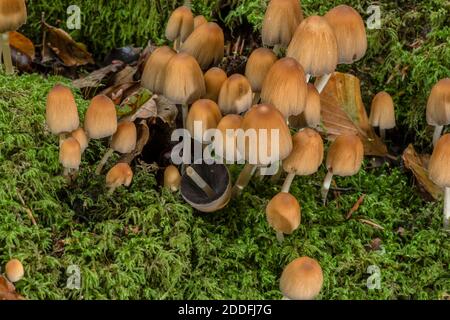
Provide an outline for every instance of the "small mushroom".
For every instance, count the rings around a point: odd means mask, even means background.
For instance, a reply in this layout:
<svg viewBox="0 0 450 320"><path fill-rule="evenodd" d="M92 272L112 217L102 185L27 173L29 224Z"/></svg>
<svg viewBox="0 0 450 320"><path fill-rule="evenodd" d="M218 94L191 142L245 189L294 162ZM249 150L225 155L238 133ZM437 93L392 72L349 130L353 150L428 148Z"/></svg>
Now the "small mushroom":
<svg viewBox="0 0 450 320"><path fill-rule="evenodd" d="M173 192L177 192L179 190L181 182L181 178L182 178L179 171L177 167L173 165L170 165L165 169L164 174L164 187L167 188Z"/></svg>
<svg viewBox="0 0 450 320"><path fill-rule="evenodd" d="M392 98L388 93L384 92L379 92L374 98L371 105L370 122L373 127L379 127L381 137L384 141L385 137L386 129L391 129L395 127L396 123L394 105Z"/></svg>
<svg viewBox="0 0 450 320"><path fill-rule="evenodd" d="M441 80L433 87L427 103L426 113L427 121L429 125L435 126L435 129L433 137L433 145L435 145L439 139L442 133L444 126L450 124L450 78L446 78Z"/></svg>
<svg viewBox="0 0 450 320"><path fill-rule="evenodd" d="M84 129L87 135L91 139L101 139L112 136L116 132L117 128L117 114L114 103L111 99L104 95L98 95L92 99L90 104L86 112L85 116L84 125Z"/></svg>
<svg viewBox="0 0 450 320"><path fill-rule="evenodd" d="M186 122L186 128L190 133L192 138L202 143L204 142L204 135L207 130L216 128L222 117L222 115L218 106L214 101L206 99L201 99L193 103L189 111ZM201 130L195 130L196 123L199 124Z"/></svg>
<svg viewBox="0 0 450 320"><path fill-rule="evenodd" d="M247 62L246 66L245 75L251 84L252 90L254 93L253 104L259 103L263 83L269 71L273 65L277 60L276 55L270 50L266 48L258 48L252 52Z"/></svg>
<svg viewBox="0 0 450 320"><path fill-rule="evenodd" d="M169 19L166 27L165 34L167 39L174 42L174 50L178 50L181 45L189 36L193 32L194 28L194 17L192 13L190 8L186 6L181 6L174 10L171 15Z"/></svg>
<svg viewBox="0 0 450 320"><path fill-rule="evenodd" d="M83 154L86 149L87 148L89 143L89 139L86 134L84 130L81 127L71 132L71 137L77 140L80 145L81 154Z"/></svg>
<svg viewBox="0 0 450 320"><path fill-rule="evenodd" d="M290 300L313 300L318 296L322 288L323 282L323 273L320 264L314 259L307 257L301 257L296 259L286 266L282 273L280 281L280 289L285 299Z"/></svg>
<svg viewBox="0 0 450 320"><path fill-rule="evenodd" d="M24 274L24 268L21 262L17 259L12 259L6 264L5 268L5 272L8 279L10 281L13 283L20 281L23 278Z"/></svg>
<svg viewBox="0 0 450 320"><path fill-rule="evenodd" d="M113 194L116 189L121 186L129 187L131 183L133 178L133 171L127 163L119 163L112 167L109 171L106 176L106 185L109 189L109 194Z"/></svg>
<svg viewBox="0 0 450 320"><path fill-rule="evenodd" d="M159 94L163 93L164 87L165 75L166 69L170 59L177 53L168 46L162 46L164 47L157 48L149 57L146 62L141 79L141 85L145 88L149 89L152 93Z"/></svg>
<svg viewBox="0 0 450 320"><path fill-rule="evenodd" d="M281 192L271 199L266 208L266 217L269 224L272 228L276 230L277 238L280 243L284 241L284 234L291 234L299 227L301 220L301 208L299 203L296 198L289 193Z"/></svg>
<svg viewBox="0 0 450 320"><path fill-rule="evenodd" d="M203 98L212 100L217 103L220 91L223 84L228 78L226 73L221 68L213 67L207 71L204 75L205 84L206 88L206 93Z"/></svg>
<svg viewBox="0 0 450 320"><path fill-rule="evenodd" d="M320 126L321 120L321 100L320 95L314 85L308 82L308 92L306 100L306 105L304 111L300 115L294 116L289 117L289 125L294 128L299 128L308 127L316 129Z"/></svg>
<svg viewBox="0 0 450 320"><path fill-rule="evenodd" d="M78 171L81 163L81 148L79 142L75 138L69 137L62 142L60 146L59 157L60 162L64 168L64 176L68 177L69 175Z"/></svg>
<svg viewBox="0 0 450 320"><path fill-rule="evenodd" d="M219 106L223 114L240 114L248 110L252 105L253 98L253 94L250 83L246 77L242 75L238 74L232 74L223 84L221 88L219 96L218 101Z"/></svg>
<svg viewBox="0 0 450 320"><path fill-rule="evenodd" d="M199 27L209 22L207 20L203 15L197 15L199 16L195 16L194 21L194 30Z"/></svg>

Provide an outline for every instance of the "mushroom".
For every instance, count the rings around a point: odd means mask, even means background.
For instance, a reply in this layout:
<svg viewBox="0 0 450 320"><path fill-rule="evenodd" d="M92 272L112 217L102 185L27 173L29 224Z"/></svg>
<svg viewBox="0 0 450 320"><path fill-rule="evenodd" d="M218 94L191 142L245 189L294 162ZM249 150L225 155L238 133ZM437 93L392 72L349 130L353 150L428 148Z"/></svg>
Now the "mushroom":
<svg viewBox="0 0 450 320"><path fill-rule="evenodd" d="M102 159L98 165L96 170L96 174L99 175L109 158L113 155L114 151L118 152L122 154L126 154L130 153L135 149L137 140L137 130L134 122L128 121L121 121L117 127L117 130L112 137L110 148L106 152Z"/></svg>
<svg viewBox="0 0 450 320"><path fill-rule="evenodd" d="M247 62L246 66L245 75L248 79L251 85L252 89L254 93L253 104L259 103L263 83L270 69L277 60L276 55L270 50L266 48L258 48L252 52Z"/></svg>
<svg viewBox="0 0 450 320"><path fill-rule="evenodd" d="M149 56L145 65L141 79L141 85L145 88L149 89L152 93L159 94L163 93L166 68L170 59L177 53L166 45L162 47L158 48Z"/></svg>
<svg viewBox="0 0 450 320"><path fill-rule="evenodd" d="M222 115L218 106L214 101L206 99L200 99L195 102L191 107L188 114L186 122L186 128L190 133L192 138L202 143L203 143L204 139L204 135L207 130L216 128L222 117ZM196 123L201 127L196 128Z"/></svg>
<svg viewBox="0 0 450 320"><path fill-rule="evenodd" d="M335 71L338 61L338 50L336 37L332 28L324 18L319 16L310 16L304 20L298 27L290 44L287 51L287 57L291 57L297 60L302 66L307 74L306 78L308 83L311 76L321 77L315 86L320 94L325 87L331 75Z"/></svg>
<svg viewBox="0 0 450 320"><path fill-rule="evenodd" d="M74 138L70 137L61 142L59 154L59 161L64 168L64 176L69 176L74 170L74 172L78 171L81 161L81 148L79 142Z"/></svg>
<svg viewBox="0 0 450 320"><path fill-rule="evenodd" d="M296 198L289 193L281 192L271 199L266 208L266 217L269 224L272 228L276 230L277 239L281 243L284 239L284 234L291 234L299 227L301 220L301 208L299 203Z"/></svg>
<svg viewBox="0 0 450 320"><path fill-rule="evenodd" d="M1 64L3 54L3 60L5 67L6 74L12 74L14 73L11 55L11 50L9 42L9 32L18 30L22 25L26 23L27 17L27 10L26 5L24 0L2 0L0 3L0 66Z"/></svg>
<svg viewBox="0 0 450 320"><path fill-rule="evenodd" d="M293 149L291 153L283 162L283 168L288 174L281 191L286 193L289 192L292 182L296 175L304 176L311 175L317 172L323 161L324 149L322 138L315 130L307 128L299 132L293 136Z"/></svg>
<svg viewBox="0 0 450 320"><path fill-rule="evenodd" d="M171 15L169 19L166 27L165 34L167 39L174 42L173 47L176 51L194 30L194 17L192 13L190 8L186 6L181 6L174 10Z"/></svg>
<svg viewBox="0 0 450 320"><path fill-rule="evenodd" d="M188 53L198 61L202 69L207 69L211 64L216 65L220 63L224 56L224 35L222 30L216 23L210 22L195 29L181 47L180 52Z"/></svg>
<svg viewBox="0 0 450 320"><path fill-rule="evenodd" d="M395 113L394 108L394 103L391 96L385 92L379 92L374 98L371 105L370 122L373 127L379 127L380 135L383 140L385 139L385 130L394 128L396 125Z"/></svg>
<svg viewBox="0 0 450 320"><path fill-rule="evenodd" d="M450 172L449 168L450 158L450 134L445 134L440 138L436 144L429 163L429 176L432 181L444 189L444 228L449 228L450 224Z"/></svg>
<svg viewBox="0 0 450 320"><path fill-rule="evenodd" d="M20 281L23 278L24 274L24 268L21 262L17 259L12 259L6 264L5 269L6 277L13 283Z"/></svg>
<svg viewBox="0 0 450 320"><path fill-rule="evenodd" d="M320 95L314 85L308 82L307 86L308 90L304 112L296 116L289 116L289 122L290 126L294 128L298 128L309 127L315 129L319 127L321 122L321 100Z"/></svg>
<svg viewBox="0 0 450 320"><path fill-rule="evenodd" d="M89 143L89 139L86 134L84 130L81 127L71 132L71 137L77 140L80 145L80 149L82 155L86 149L87 148Z"/></svg>
<svg viewBox="0 0 450 320"><path fill-rule="evenodd" d="M252 105L253 95L252 91L251 86L248 80L245 76L238 74L232 74L223 84L220 91L218 101L219 106L223 114L240 114L248 110Z"/></svg>
<svg viewBox="0 0 450 320"><path fill-rule="evenodd" d="M227 161L225 163L233 164L241 160L241 156L238 150L238 145L237 137L238 131L242 125L243 117L239 115L230 114L222 118L217 126L217 130L221 133L221 139L217 138L213 141L214 145L215 154L219 159Z"/></svg>
<svg viewBox="0 0 450 320"><path fill-rule="evenodd" d="M106 185L109 189L109 194L113 194L116 189L121 186L129 187L131 183L133 178L133 171L127 163L119 163L112 167L109 171L106 176Z"/></svg>
<svg viewBox="0 0 450 320"><path fill-rule="evenodd" d="M104 95L98 95L92 99L90 104L86 112L85 116L84 125L84 129L87 135L91 139L102 139L111 136L116 132L117 128L117 114L114 103L111 99Z"/></svg>
<svg viewBox="0 0 450 320"><path fill-rule="evenodd" d="M215 101L217 104L220 91L223 84L228 78L226 74L221 68L213 67L207 71L204 75L205 84L206 88L206 93L204 96L205 99L209 99Z"/></svg>
<svg viewBox="0 0 450 320"><path fill-rule="evenodd" d="M261 94L261 99L263 103L268 103L274 105L281 113L287 122L290 115L297 115L303 112L306 104L306 100L308 92L305 80L305 74L302 67L295 59L289 58L284 58L277 61L270 69L263 83Z"/></svg>
<svg viewBox="0 0 450 320"><path fill-rule="evenodd" d="M323 282L323 273L320 264L314 259L307 257L301 257L296 259L286 266L282 273L280 281L280 289L285 299L292 300L313 300L318 296L322 288Z"/></svg>
<svg viewBox="0 0 450 320"><path fill-rule="evenodd" d="M172 57L167 66L164 87L164 95L173 102L178 104L182 104L183 122L184 127L186 127L186 120L188 112L188 105L204 96L206 92L205 83L202 70L195 59L191 55L184 53L179 53Z"/></svg>
<svg viewBox="0 0 450 320"><path fill-rule="evenodd" d="M194 21L194 30L199 27L209 22L207 20L203 15L197 15L199 16L195 16Z"/></svg>
<svg viewBox="0 0 450 320"><path fill-rule="evenodd" d="M330 147L327 157L326 164L328 172L323 183L322 192L323 203L325 204L326 200L333 176L334 175L342 176L343 177L355 175L360 170L364 155L364 147L359 137L355 135L343 135L337 137Z"/></svg>
<svg viewBox="0 0 450 320"><path fill-rule="evenodd" d="M164 187L167 188L173 192L175 192L179 190L181 182L181 178L182 178L179 171L177 167L173 165L170 165L165 169L164 174Z"/></svg>
<svg viewBox="0 0 450 320"><path fill-rule="evenodd" d="M430 95L428 101L426 111L427 123L430 125L435 126L435 129L433 137L433 145L437 145L436 144L440 137L444 126L450 124L450 78L446 78L441 80L433 87Z"/></svg>
<svg viewBox="0 0 450 320"><path fill-rule="evenodd" d="M79 117L76 103L73 95L70 89L62 85L58 84L51 89L47 97L46 106L46 122L52 134L59 135L60 143L64 140L66 134L76 130L79 126Z"/></svg>

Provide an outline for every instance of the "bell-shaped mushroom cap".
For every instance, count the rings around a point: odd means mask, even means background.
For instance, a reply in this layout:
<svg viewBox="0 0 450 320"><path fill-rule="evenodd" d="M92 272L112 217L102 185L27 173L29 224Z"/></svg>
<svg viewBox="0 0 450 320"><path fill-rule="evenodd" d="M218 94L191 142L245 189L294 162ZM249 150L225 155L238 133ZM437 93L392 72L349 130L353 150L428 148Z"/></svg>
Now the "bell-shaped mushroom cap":
<svg viewBox="0 0 450 320"><path fill-rule="evenodd" d="M301 220L301 208L299 203L296 198L289 193L281 192L276 195L268 204L266 208L266 217L269 225L277 231L286 234L291 234L299 227Z"/></svg>
<svg viewBox="0 0 450 320"><path fill-rule="evenodd" d="M450 78L446 78L441 80L433 87L430 95L428 100L426 113L427 119L428 124L436 126L437 125L441 126L450 124Z"/></svg>
<svg viewBox="0 0 450 320"><path fill-rule="evenodd" d="M177 167L173 165L170 165L165 169L164 174L164 186L165 188L169 188L172 192L175 192L179 190L182 178L179 171Z"/></svg>
<svg viewBox="0 0 450 320"><path fill-rule="evenodd" d="M292 150L293 146L290 131L283 116L274 106L266 104L261 104L252 107L245 115L241 125L245 133L245 144L238 142L238 148L241 154L245 155L245 159L252 164L257 165L268 165L277 161L283 160L288 157ZM272 139L272 136L275 137L274 133L278 133L277 139ZM260 150L262 146L266 150ZM245 150L241 149L245 146Z"/></svg>
<svg viewBox="0 0 450 320"><path fill-rule="evenodd" d="M450 187L450 134L444 134L438 141L431 156L429 164L429 175L430 179L438 185L445 188Z"/></svg>
<svg viewBox="0 0 450 320"><path fill-rule="evenodd" d="M261 92L263 83L270 69L277 60L277 58L273 51L266 48L259 48L254 50L247 61L245 74L249 81L251 85L253 92Z"/></svg>
<svg viewBox="0 0 450 320"><path fill-rule="evenodd" d="M336 37L333 30L324 18L319 16L310 16L304 20L297 29L287 51L287 56L296 59L303 67L305 72L313 76L319 76L332 73L335 71L338 61L338 50Z"/></svg>
<svg viewBox="0 0 450 320"><path fill-rule="evenodd" d="M241 115L230 114L222 118L217 127L217 128L221 133L223 139L214 139L214 147L216 156L218 156L223 160L235 163L241 159L237 146L237 130L241 129L243 118Z"/></svg>
<svg viewBox="0 0 450 320"><path fill-rule="evenodd" d="M222 117L222 115L218 106L214 101L207 99L201 99L193 103L189 111L186 122L186 128L190 133L192 138L199 141L203 141L204 135L207 130L216 128ZM195 129L195 122L200 122L200 131Z"/></svg>
<svg viewBox="0 0 450 320"><path fill-rule="evenodd" d="M288 46L298 26L303 19L303 14L298 0L271 0L267 8L264 18L262 29L262 38L264 46L270 46L281 45L283 48Z"/></svg>
<svg viewBox="0 0 450 320"><path fill-rule="evenodd" d="M92 99L90 104L86 112L85 117L84 124L84 128L89 138L94 139L100 139L111 136L116 132L117 128L117 115L114 103L111 99L104 95L98 95Z"/></svg>
<svg viewBox="0 0 450 320"><path fill-rule="evenodd" d="M391 96L385 92L379 92L374 98L371 105L370 122L373 127L378 127L381 129L391 129L395 127L396 123L394 107L394 103Z"/></svg>
<svg viewBox="0 0 450 320"><path fill-rule="evenodd" d="M292 115L297 115L303 112L306 104L307 92L306 76L302 67L297 61L291 58L284 58L277 61L270 69L264 81L261 93L262 102L274 105L283 115L286 119Z"/></svg>
<svg viewBox="0 0 450 320"><path fill-rule="evenodd" d="M13 283L20 281L23 278L24 274L24 268L21 262L17 259L12 259L6 264L5 268L5 272L8 279Z"/></svg>
<svg viewBox="0 0 450 320"><path fill-rule="evenodd" d="M120 153L125 154L132 152L136 148L137 134L137 130L134 122L128 121L123 121L118 124L117 129L115 133L112 138L111 144L111 148Z"/></svg>
<svg viewBox="0 0 450 320"><path fill-rule="evenodd" d="M357 173L361 167L364 155L364 147L359 137L355 135L343 135L337 137L330 147L328 152L326 164L329 171L336 175L345 177L346 176L351 176Z"/></svg>
<svg viewBox="0 0 450 320"><path fill-rule="evenodd" d="M46 108L46 122L51 132L56 135L63 133L70 132L78 128L79 124L79 118L76 103L73 95L70 89L62 85L58 84L52 88L47 97Z"/></svg>
<svg viewBox="0 0 450 320"><path fill-rule="evenodd" d="M60 148L59 156L59 160L63 167L67 169L74 169L78 170L81 162L81 150L80 145L75 138L69 137L62 142Z"/></svg>
<svg viewBox="0 0 450 320"><path fill-rule="evenodd" d="M161 94L164 89L164 84L166 68L170 59L177 53L172 49L167 46L162 47L158 48L151 54L147 60L142 76L141 81L142 86L148 89L154 93Z"/></svg>
<svg viewBox="0 0 450 320"><path fill-rule="evenodd" d="M358 12L348 5L339 5L328 12L324 17L332 28L336 36L339 55L339 63L350 64L359 60L365 55L367 48L367 39L364 21Z"/></svg>
<svg viewBox="0 0 450 320"><path fill-rule="evenodd" d="M323 161L324 151L323 141L320 135L315 130L307 128L299 132L293 136L293 149L290 155L283 162L283 168L286 172L304 176L313 174L318 171L319 168Z"/></svg>
<svg viewBox="0 0 450 320"><path fill-rule="evenodd" d="M308 257L302 257L294 260L284 269L280 280L280 289L284 296L292 300L312 300L319 294L323 284L323 277L322 268L316 260Z"/></svg>
<svg viewBox="0 0 450 320"><path fill-rule="evenodd" d="M24 24L26 23L27 17L27 11L26 7L25 0L0 0L0 34L3 33L17 30Z"/></svg>
<svg viewBox="0 0 450 320"><path fill-rule="evenodd" d="M216 23L210 22L195 29L183 44L179 52L184 52L190 54L197 60L202 69L207 69L212 64L217 65L222 61L224 54L224 35L222 30Z"/></svg>
<svg viewBox="0 0 450 320"><path fill-rule="evenodd" d="M131 183L133 178L133 172L130 166L126 163L119 163L110 169L106 176L106 184L108 188L116 188L123 185L124 186L128 187Z"/></svg>
<svg viewBox="0 0 450 320"><path fill-rule="evenodd" d="M253 94L250 83L246 77L242 75L238 74L234 74L227 79L223 84L220 91L218 101L219 106L223 114L238 114L242 113L246 111L252 106Z"/></svg>
<svg viewBox="0 0 450 320"><path fill-rule="evenodd" d="M173 102L179 104L190 104L204 96L206 92L204 79L202 70L195 59L187 53L179 53L171 58L167 66L164 89L164 95Z"/></svg>
<svg viewBox="0 0 450 320"><path fill-rule="evenodd" d="M306 101L306 105L305 109L303 113L306 124L310 127L314 128L320 125L321 119L321 100L320 95L316 88L313 84L309 83L308 86L308 92Z"/></svg>
<svg viewBox="0 0 450 320"><path fill-rule="evenodd" d="M204 98L212 100L218 102L219 93L223 84L228 78L226 72L221 69L217 67L213 67L206 72L204 76L206 89L206 93Z"/></svg>
<svg viewBox="0 0 450 320"><path fill-rule="evenodd" d="M197 15L199 16L195 16L194 21L194 29L195 29L203 25L204 24L208 23L207 19L202 15Z"/></svg>
<svg viewBox="0 0 450 320"><path fill-rule="evenodd" d="M181 6L174 10L171 15L167 24L166 30L165 34L167 39L171 41L175 41L176 39L180 38L181 42L184 42L194 29L194 17L190 9L185 6Z"/></svg>
<svg viewBox="0 0 450 320"><path fill-rule="evenodd" d="M71 137L77 140L80 145L81 154L82 153L84 153L89 143L89 139L86 134L82 127L77 129L71 133Z"/></svg>

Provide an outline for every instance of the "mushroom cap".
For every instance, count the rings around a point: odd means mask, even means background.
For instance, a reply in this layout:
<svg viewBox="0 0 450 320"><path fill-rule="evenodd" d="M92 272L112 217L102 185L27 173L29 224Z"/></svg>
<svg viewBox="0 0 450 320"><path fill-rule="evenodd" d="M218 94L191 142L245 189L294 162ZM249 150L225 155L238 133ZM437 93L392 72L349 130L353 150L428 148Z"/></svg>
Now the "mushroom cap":
<svg viewBox="0 0 450 320"><path fill-rule="evenodd" d="M346 176L351 176L355 174L360 170L364 156L364 147L359 137L355 135L343 135L337 137L330 147L328 152L326 164L329 171L336 175L345 177Z"/></svg>
<svg viewBox="0 0 450 320"><path fill-rule="evenodd" d="M24 274L24 268L21 262L17 259L12 259L6 264L5 268L5 272L8 279L13 283L20 281L23 278Z"/></svg>
<svg viewBox="0 0 450 320"><path fill-rule="evenodd" d="M224 70L217 67L213 67L207 71L204 75L206 89L206 93L204 96L204 98L212 100L218 102L219 93L223 84L227 79L227 75Z"/></svg>
<svg viewBox="0 0 450 320"><path fill-rule="evenodd" d="M280 281L280 289L284 296L292 300L312 300L319 294L323 284L323 276L322 269L317 261L308 257L302 257L296 259L286 266L282 274Z"/></svg>
<svg viewBox="0 0 450 320"><path fill-rule="evenodd" d="M191 55L184 53L179 53L171 58L167 66L164 89L164 95L173 102L179 104L190 104L204 96L206 92L205 83L202 70L196 60Z"/></svg>
<svg viewBox="0 0 450 320"><path fill-rule="evenodd" d="M128 121L122 121L117 125L117 130L112 137L111 148L120 153L125 154L132 152L136 148L137 134L137 130L134 122Z"/></svg>
<svg viewBox="0 0 450 320"><path fill-rule="evenodd" d="M194 29L194 17L190 9L186 6L181 6L174 10L171 15L168 21L165 34L167 39L171 41L175 41L176 39L180 38L181 42L184 42Z"/></svg>
<svg viewBox="0 0 450 320"><path fill-rule="evenodd" d="M27 17L27 10L25 0L2 0L0 3L0 34L7 32L14 31L18 29L24 24L26 23Z"/></svg>
<svg viewBox="0 0 450 320"><path fill-rule="evenodd" d="M75 130L79 127L79 117L75 100L73 95L70 89L62 85L58 84L51 89L47 97L46 108L46 122L51 132L56 135Z"/></svg>
<svg viewBox="0 0 450 320"><path fill-rule="evenodd" d="M64 168L69 169L74 169L78 170L81 162L81 148L79 142L75 138L69 137L62 142L60 146L59 159L60 163L62 164Z"/></svg>
<svg viewBox="0 0 450 320"><path fill-rule="evenodd" d="M166 68L170 59L177 53L172 49L167 46L162 47L158 48L149 56L145 65L141 80L141 83L143 87L148 89L154 93L161 94L164 89L164 84Z"/></svg>
<svg viewBox="0 0 450 320"><path fill-rule="evenodd" d="M207 19L202 15L199 15L194 17L194 29L198 28L199 27L204 24L208 23Z"/></svg>
<svg viewBox="0 0 450 320"><path fill-rule="evenodd" d="M195 29L183 44L180 50L180 52L188 53L197 60L202 69L207 69L212 64L216 65L220 63L224 56L224 36L222 28L214 22L209 22L202 25Z"/></svg>
<svg viewBox="0 0 450 320"><path fill-rule="evenodd" d="M241 159L237 146L237 130L241 128L243 119L240 115L231 114L222 118L217 127L217 129L222 133L222 139L214 139L214 146L215 154L224 160L228 162L235 163Z"/></svg>
<svg viewBox="0 0 450 320"><path fill-rule="evenodd" d="M321 100L320 95L316 88L312 83L307 83L308 92L304 112L296 116L289 116L289 125L294 128L301 128L305 127L316 128L320 126L321 122Z"/></svg>
<svg viewBox="0 0 450 320"><path fill-rule="evenodd" d="M214 101L207 99L201 99L193 103L189 111L186 121L186 128L190 133L192 138L199 141L203 141L205 132L210 129L215 129L220 121L222 117L222 115L218 106ZM195 127L195 122L201 122L201 132L196 132Z"/></svg>
<svg viewBox="0 0 450 320"><path fill-rule="evenodd" d="M307 175L311 175L317 172L323 161L324 153L324 147L322 138L315 130L307 128L300 131L293 136L293 149L290 155L283 162L283 168L286 172L304 176Z"/></svg>
<svg viewBox="0 0 450 320"><path fill-rule="evenodd" d="M170 165L165 169L164 174L164 186L165 188L169 188L172 192L175 192L179 190L181 182L181 178L182 178L179 171L177 167L173 165Z"/></svg>
<svg viewBox="0 0 450 320"><path fill-rule="evenodd" d="M296 198L289 193L281 192L271 199L266 208L266 217L269 225L277 231L286 234L291 234L299 227L301 220L301 208L299 203Z"/></svg>
<svg viewBox="0 0 450 320"><path fill-rule="evenodd" d="M250 83L246 77L242 75L238 74L232 74L223 84L220 91L218 101L219 106L223 114L238 114L242 113L246 111L252 106L253 98L253 94Z"/></svg>
<svg viewBox="0 0 450 320"><path fill-rule="evenodd" d="M374 98L371 105L370 122L373 127L378 127L381 129L391 129L395 127L396 123L394 107L394 103L391 96L385 92L379 92Z"/></svg>
<svg viewBox="0 0 450 320"><path fill-rule="evenodd" d="M133 178L133 172L130 166L126 163L118 163L113 167L109 170L106 176L106 184L108 188L116 188L123 185L124 186L128 187L131 183Z"/></svg>
<svg viewBox="0 0 450 320"><path fill-rule="evenodd" d="M429 164L429 175L430 179L438 185L442 187L450 187L450 134L444 134L438 141L431 156Z"/></svg>
<svg viewBox="0 0 450 320"><path fill-rule="evenodd" d="M117 128L117 115L114 103L111 99L104 95L98 95L92 99L90 104L87 110L85 115L84 126L85 131L90 139L100 139L111 136L116 132Z"/></svg>
<svg viewBox="0 0 450 320"><path fill-rule="evenodd" d="M289 58L284 58L277 61L270 69L264 81L261 93L262 102L274 105L283 115L286 119L292 115L297 115L303 112L306 104L306 100L308 92L305 73L302 67L295 59Z"/></svg>
<svg viewBox="0 0 450 320"><path fill-rule="evenodd" d="M427 122L428 124L436 126L439 125L441 126L450 124L450 78L444 78L437 83L432 89L431 93L428 100L426 112Z"/></svg>
<svg viewBox="0 0 450 320"><path fill-rule="evenodd" d="M265 46L270 46L281 45L283 48L288 46L296 29L303 19L303 13L298 0L271 0L269 3L264 17L262 29L262 41Z"/></svg>
<svg viewBox="0 0 450 320"><path fill-rule="evenodd" d="M339 55L339 63L346 64L351 64L361 59L365 54L367 50L367 38L364 21L359 13L353 8L347 5L339 5L328 12L324 17L332 28L336 36Z"/></svg>
<svg viewBox="0 0 450 320"><path fill-rule="evenodd" d="M313 76L319 76L332 73L335 71L338 61L338 50L336 37L332 28L323 17L317 16L310 16L304 20L298 27L290 44L287 51L287 57L291 57L297 60L303 67L305 72Z"/></svg>
<svg viewBox="0 0 450 320"><path fill-rule="evenodd" d="M293 148L292 139L289 129L283 116L274 106L267 104L260 104L252 107L245 115L242 122L242 128L245 134L244 143L238 141L238 149L241 154L245 156L245 159L255 165L268 165L277 161L283 160L289 156ZM272 133L278 132L278 139L272 139ZM251 142L249 138L255 139ZM264 146L264 150L259 149ZM245 150L241 149L245 146Z"/></svg>
<svg viewBox="0 0 450 320"><path fill-rule="evenodd" d="M89 142L89 139L86 134L84 130L81 127L71 132L71 137L77 140L80 145L80 149L81 153L85 153L84 152L88 146Z"/></svg>
<svg viewBox="0 0 450 320"><path fill-rule="evenodd" d="M266 48L258 48L252 52L247 62L246 66L245 75L248 79L251 85L253 92L261 92L263 83L270 69L277 60L277 56L275 55L273 51Z"/></svg>

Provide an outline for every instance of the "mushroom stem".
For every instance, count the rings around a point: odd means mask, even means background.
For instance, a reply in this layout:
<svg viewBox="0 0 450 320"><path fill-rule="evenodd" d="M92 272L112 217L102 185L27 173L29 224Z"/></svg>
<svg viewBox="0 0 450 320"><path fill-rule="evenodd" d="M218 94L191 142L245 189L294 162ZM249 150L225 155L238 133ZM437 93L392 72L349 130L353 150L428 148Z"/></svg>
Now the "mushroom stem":
<svg viewBox="0 0 450 320"><path fill-rule="evenodd" d="M204 191L206 195L210 198L214 198L216 196L216 192L209 186L209 184L190 166L186 168L186 173L197 186Z"/></svg>
<svg viewBox="0 0 450 320"><path fill-rule="evenodd" d="M281 46L282 45L278 44L274 46L273 51L274 52L276 56L280 56L281 54Z"/></svg>
<svg viewBox="0 0 450 320"><path fill-rule="evenodd" d="M247 163L241 172L233 188L233 196L236 197L240 196L243 190L248 184L249 183L251 178L255 172L257 168L255 165L248 164Z"/></svg>
<svg viewBox="0 0 450 320"><path fill-rule="evenodd" d="M380 129L380 137L384 142L386 135L386 129Z"/></svg>
<svg viewBox="0 0 450 320"><path fill-rule="evenodd" d="M184 2L184 6L191 8L192 6L192 0L185 0Z"/></svg>
<svg viewBox="0 0 450 320"><path fill-rule="evenodd" d="M444 229L448 229L450 226L450 188L448 187L445 188L444 205L444 220L443 218Z"/></svg>
<svg viewBox="0 0 450 320"><path fill-rule="evenodd" d="M186 122L189 110L189 108L188 104L183 104L182 107L183 126L185 129L186 127Z"/></svg>
<svg viewBox="0 0 450 320"><path fill-rule="evenodd" d="M173 48L177 53L178 51L178 50L181 46L181 40L182 39L179 38L175 39L175 40L173 44Z"/></svg>
<svg viewBox="0 0 450 320"><path fill-rule="evenodd" d="M281 192L288 193L289 193L290 189L291 186L294 179L296 175L295 173L289 173L285 180L285 181L282 188Z"/></svg>
<svg viewBox="0 0 450 320"><path fill-rule="evenodd" d="M319 94L323 91L326 86L328 82L331 77L331 74L327 74L320 77L318 82L316 86L317 91L318 89Z"/></svg>
<svg viewBox="0 0 450 320"><path fill-rule="evenodd" d="M63 175L65 177L70 177L70 169L68 168L64 168Z"/></svg>
<svg viewBox="0 0 450 320"><path fill-rule="evenodd" d="M311 78L311 74L306 74L306 83L310 83L309 82Z"/></svg>
<svg viewBox="0 0 450 320"><path fill-rule="evenodd" d="M272 175L271 180L270 178L271 183L277 183L280 179L282 175L283 171L282 169L281 162L279 162L278 168L276 174Z"/></svg>
<svg viewBox="0 0 450 320"><path fill-rule="evenodd" d="M326 203L327 197L331 184L333 176L333 173L330 171L329 170L324 180L321 192L323 202L324 206Z"/></svg>
<svg viewBox="0 0 450 320"><path fill-rule="evenodd" d="M118 185L114 185L110 187L108 191L108 195L111 196L115 191L118 187Z"/></svg>
<svg viewBox="0 0 450 320"><path fill-rule="evenodd" d="M5 67L5 71L7 75L10 75L14 73L11 55L11 50L9 44L9 32L6 32L1 35L1 39L0 40L2 48L3 54L3 60Z"/></svg>
<svg viewBox="0 0 450 320"><path fill-rule="evenodd" d="M433 138L433 146L436 146L436 144L440 138L443 130L444 126L437 125L436 127L435 125L435 128Z"/></svg>
<svg viewBox="0 0 450 320"><path fill-rule="evenodd" d="M255 92L254 94L253 101L253 105L254 105L258 104L260 100L261 94L260 92Z"/></svg>
<svg viewBox="0 0 450 320"><path fill-rule="evenodd" d="M281 232L277 232L276 235L277 239L280 244L284 241L284 234Z"/></svg>
<svg viewBox="0 0 450 320"><path fill-rule="evenodd" d="M102 170L109 158L113 155L115 149L109 148L99 163L95 171L96 175L100 175Z"/></svg>

